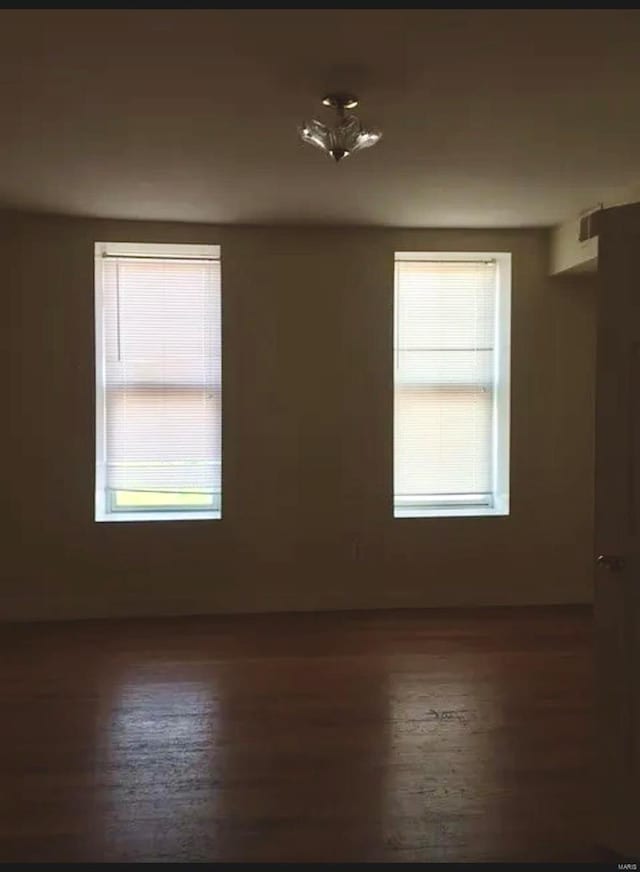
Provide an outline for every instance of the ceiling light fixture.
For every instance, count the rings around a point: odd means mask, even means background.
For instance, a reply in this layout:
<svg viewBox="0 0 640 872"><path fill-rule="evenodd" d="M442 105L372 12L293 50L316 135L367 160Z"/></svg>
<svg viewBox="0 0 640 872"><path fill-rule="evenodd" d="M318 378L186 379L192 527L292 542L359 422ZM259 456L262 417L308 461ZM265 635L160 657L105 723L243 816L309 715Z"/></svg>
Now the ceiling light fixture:
<svg viewBox="0 0 640 872"><path fill-rule="evenodd" d="M316 119L305 122L299 129L299 135L303 142L310 144L328 153L337 163L345 157L361 149L370 147L376 144L382 136L381 130L365 128L357 116L346 111L355 108L359 102L357 98L350 94L330 94L323 98L322 105L335 110L337 118L334 126L328 126Z"/></svg>

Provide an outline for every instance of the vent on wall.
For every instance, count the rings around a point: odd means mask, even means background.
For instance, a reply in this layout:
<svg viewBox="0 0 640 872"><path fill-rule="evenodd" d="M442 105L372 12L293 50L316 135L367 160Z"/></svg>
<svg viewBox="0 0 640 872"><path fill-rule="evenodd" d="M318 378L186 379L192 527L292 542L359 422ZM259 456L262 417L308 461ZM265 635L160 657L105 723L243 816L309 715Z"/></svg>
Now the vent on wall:
<svg viewBox="0 0 640 872"><path fill-rule="evenodd" d="M579 225L578 238L580 242L586 241L598 235L599 230L598 226L600 214L602 210L602 205L600 207L581 216L579 220Z"/></svg>

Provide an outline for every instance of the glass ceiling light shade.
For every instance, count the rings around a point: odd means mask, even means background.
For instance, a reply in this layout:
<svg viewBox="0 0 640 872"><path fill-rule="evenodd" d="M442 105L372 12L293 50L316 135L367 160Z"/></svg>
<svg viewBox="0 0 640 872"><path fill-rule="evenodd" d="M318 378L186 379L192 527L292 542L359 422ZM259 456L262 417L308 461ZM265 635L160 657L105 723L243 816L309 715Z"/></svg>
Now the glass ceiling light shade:
<svg viewBox="0 0 640 872"><path fill-rule="evenodd" d="M322 150L333 158L337 163L345 157L362 149L370 147L376 144L382 136L381 130L373 129L366 129L356 115L346 112L358 105L358 100L353 95L345 94L331 94L322 100L323 105L334 109L336 113L336 123L331 127L315 119L303 123L299 130L299 135L303 142L310 144Z"/></svg>

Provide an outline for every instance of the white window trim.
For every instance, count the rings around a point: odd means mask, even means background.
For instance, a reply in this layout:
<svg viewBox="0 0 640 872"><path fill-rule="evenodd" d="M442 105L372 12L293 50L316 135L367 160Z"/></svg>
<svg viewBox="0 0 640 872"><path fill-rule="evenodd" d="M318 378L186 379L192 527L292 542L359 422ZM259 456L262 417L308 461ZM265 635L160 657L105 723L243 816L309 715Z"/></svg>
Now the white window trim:
<svg viewBox="0 0 640 872"><path fill-rule="evenodd" d="M96 511L95 521L103 522L135 522L158 521L185 521L214 520L221 520L221 511L190 509L178 512L174 510L170 510L159 512L145 511L127 512L123 511L107 513L106 511L101 517Z"/></svg>
<svg viewBox="0 0 640 872"><path fill-rule="evenodd" d="M421 502L413 500L393 498L393 518L460 517L504 516L510 515L510 380L511 316L511 289L512 257L510 252L467 251L463 252L435 251L409 252L394 252L394 392L395 388L395 378L398 320L398 292L396 263L405 261L452 261L471 262L480 260L495 261L497 269L497 304L495 310L497 339L494 357L494 413L493 472L492 492L488 499L481 499L476 503Z"/></svg>
<svg viewBox="0 0 640 872"><path fill-rule="evenodd" d="M95 438L95 495L94 518L95 522L198 521L203 520L222 520L222 493L218 498L218 503L215 508L178 510L172 509L151 511L143 510L114 512L109 509L105 476L106 458L104 368L103 308L102 304L103 282L102 268L104 256L145 257L175 257L179 259L220 260L221 248L217 245L94 242L94 305L95 343L94 347L96 431Z"/></svg>
<svg viewBox="0 0 640 872"><path fill-rule="evenodd" d="M220 260L221 248L217 245L181 244L129 243L95 242L95 259L105 256L140 257L156 258L161 257L175 257L179 259L203 259Z"/></svg>

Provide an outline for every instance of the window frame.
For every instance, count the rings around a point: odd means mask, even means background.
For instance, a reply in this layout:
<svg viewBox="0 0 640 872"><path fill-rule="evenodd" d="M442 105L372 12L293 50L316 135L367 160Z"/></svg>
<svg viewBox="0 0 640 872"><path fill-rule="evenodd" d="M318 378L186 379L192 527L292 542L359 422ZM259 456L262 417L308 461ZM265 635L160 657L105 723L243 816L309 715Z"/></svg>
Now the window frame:
<svg viewBox="0 0 640 872"><path fill-rule="evenodd" d="M147 507L114 509L115 492L106 486L106 412L103 286L103 260L104 256L203 260L208 259L218 261L222 271L221 246L212 244L94 242L94 314L95 336L94 354L95 376L95 445L94 481L95 493L94 522L123 522L220 520L222 516L222 472L223 432L220 433L221 446L220 455L221 481L220 493L213 495L213 504L204 508L180 508L176 506L159 507L151 509ZM222 295L220 291L220 349L222 357ZM222 383L220 385L220 409L222 409Z"/></svg>
<svg viewBox="0 0 640 872"><path fill-rule="evenodd" d="M463 251L395 251L394 256L393 328L393 448L392 452L393 514L395 519L408 518L507 516L510 512L510 400L511 314L512 252ZM447 495L440 495L440 499L419 500L415 497L397 497L395 491L395 468L396 464L395 445L395 407L398 361L398 329L399 262L474 262L482 260L494 261L496 265L496 300L494 329L492 435L492 489L490 497L474 501L446 499Z"/></svg>

